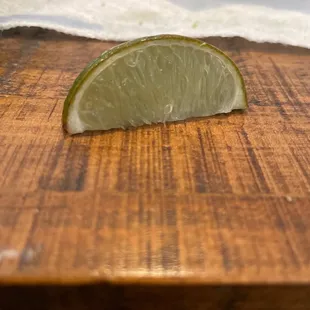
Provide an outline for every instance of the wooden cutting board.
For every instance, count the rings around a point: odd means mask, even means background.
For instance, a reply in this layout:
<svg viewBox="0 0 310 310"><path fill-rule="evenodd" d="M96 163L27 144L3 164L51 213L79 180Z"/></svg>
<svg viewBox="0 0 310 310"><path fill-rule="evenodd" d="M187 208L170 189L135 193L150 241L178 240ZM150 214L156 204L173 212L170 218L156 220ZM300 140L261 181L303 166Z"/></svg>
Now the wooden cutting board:
<svg viewBox="0 0 310 310"><path fill-rule="evenodd" d="M224 50L238 65L245 78L250 105L247 111L171 124L148 126L126 131L120 130L92 133L70 137L63 133L61 123L63 103L70 86L78 74L88 62L115 44L71 37L48 32L36 31L31 34L4 33L0 43L0 283L84 283L98 281L125 282L230 284L283 283L287 284L309 282L310 275L310 50L279 45L252 43L239 38L209 38L205 41Z"/></svg>

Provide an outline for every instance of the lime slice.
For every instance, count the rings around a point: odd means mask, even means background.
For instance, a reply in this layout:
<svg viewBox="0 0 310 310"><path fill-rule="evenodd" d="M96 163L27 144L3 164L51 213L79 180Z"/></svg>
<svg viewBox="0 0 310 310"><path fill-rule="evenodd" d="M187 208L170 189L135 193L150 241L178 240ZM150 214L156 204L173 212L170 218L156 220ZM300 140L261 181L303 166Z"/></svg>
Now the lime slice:
<svg viewBox="0 0 310 310"><path fill-rule="evenodd" d="M246 93L242 77L238 69L231 59L222 52L214 47L196 39L173 35L162 35L139 39L119 45L104 53L85 68L74 83L65 101L63 113L63 125L70 134L82 133L87 130L106 130L114 128L125 128L147 124L184 120L188 118L208 116L220 113L228 113L235 109L245 109L247 105Z"/></svg>

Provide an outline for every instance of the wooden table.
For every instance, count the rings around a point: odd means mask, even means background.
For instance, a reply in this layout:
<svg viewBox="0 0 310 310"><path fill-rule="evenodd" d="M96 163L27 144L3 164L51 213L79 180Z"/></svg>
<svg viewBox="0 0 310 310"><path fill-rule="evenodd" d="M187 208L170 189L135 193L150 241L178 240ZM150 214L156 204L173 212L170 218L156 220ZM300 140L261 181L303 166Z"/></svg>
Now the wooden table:
<svg viewBox="0 0 310 310"><path fill-rule="evenodd" d="M238 38L207 38L206 41L224 50L236 62L244 76L249 98L249 110L244 113L235 113L171 124L151 126L125 131L120 130L91 133L69 137L64 134L61 127L61 117L63 102L74 79L87 63L115 43L77 38L35 29L30 31L5 32L0 42L0 282L7 284L81 284L103 282L114 292L103 295L100 284L93 292L117 300L123 295L134 296L137 291L155 300L150 309L159 301L160 284L181 284L189 290L189 300L214 300L214 309L260 309L244 306L250 301L264 302L273 299L271 309L281 309L289 304L294 306L286 309L310 309L309 301L310 255L310 50L273 44L257 44ZM185 307L179 299L187 294L170 286L166 291ZM122 286L130 283L151 284L156 286L144 288ZM47 290L61 294L59 288L40 288L41 292ZM24 295L31 296L33 289L29 288ZM207 309L207 303L202 303L201 309ZM122 284L112 290L113 284Z"/></svg>

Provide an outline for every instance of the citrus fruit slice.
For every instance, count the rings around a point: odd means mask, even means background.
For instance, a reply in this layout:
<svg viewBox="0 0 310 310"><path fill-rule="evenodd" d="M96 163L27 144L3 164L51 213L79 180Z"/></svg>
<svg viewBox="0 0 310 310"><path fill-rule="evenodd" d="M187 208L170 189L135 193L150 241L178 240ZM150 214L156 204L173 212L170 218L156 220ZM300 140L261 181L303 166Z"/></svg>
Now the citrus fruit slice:
<svg viewBox="0 0 310 310"><path fill-rule="evenodd" d="M243 79L238 69L231 59L218 49L199 40L175 35L161 35L134 40L121 44L105 52L85 68L75 81L65 101L63 112L63 126L71 134L81 133L87 130L106 130L114 128L125 128L146 124L184 120L188 118L208 116L220 113L228 113L235 109L245 109L247 105L246 93Z"/></svg>

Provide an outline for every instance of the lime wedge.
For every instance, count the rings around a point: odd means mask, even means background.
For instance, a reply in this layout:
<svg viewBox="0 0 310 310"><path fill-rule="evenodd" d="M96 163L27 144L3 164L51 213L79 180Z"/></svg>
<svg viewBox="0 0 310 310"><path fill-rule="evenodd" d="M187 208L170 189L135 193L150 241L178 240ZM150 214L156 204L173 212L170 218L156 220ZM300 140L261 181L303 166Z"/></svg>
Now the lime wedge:
<svg viewBox="0 0 310 310"><path fill-rule="evenodd" d="M65 101L63 112L63 126L71 134L81 133L88 130L106 130L114 128L125 128L147 124L184 120L189 118L207 116L222 113L228 113L235 109L245 109L247 105L246 93L243 79L238 69L231 59L218 49L199 40L175 35L161 35L134 40L121 44L105 52L85 68L75 81Z"/></svg>

